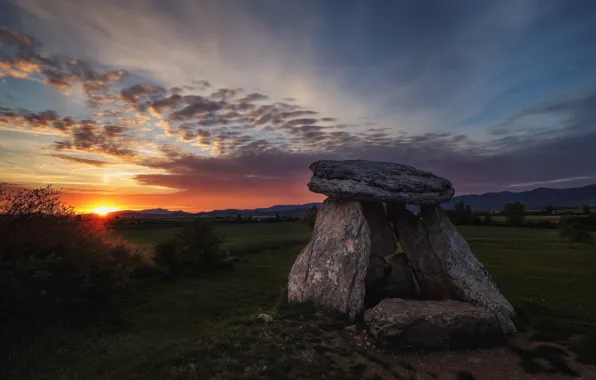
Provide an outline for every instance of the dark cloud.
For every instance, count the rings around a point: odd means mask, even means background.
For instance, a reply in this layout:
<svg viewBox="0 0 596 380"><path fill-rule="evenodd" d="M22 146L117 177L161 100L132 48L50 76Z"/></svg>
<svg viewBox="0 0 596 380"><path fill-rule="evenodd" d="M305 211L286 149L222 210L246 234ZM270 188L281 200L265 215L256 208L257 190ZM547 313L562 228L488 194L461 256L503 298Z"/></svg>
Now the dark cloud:
<svg viewBox="0 0 596 380"><path fill-rule="evenodd" d="M238 101L245 103L249 103L253 102L262 101L269 99L270 98L266 95L258 93L250 93Z"/></svg>
<svg viewBox="0 0 596 380"><path fill-rule="evenodd" d="M4 28L0 28L0 46L4 45L9 46L16 46L20 50L27 50L32 47L39 44L36 40L29 36L15 31Z"/></svg>
<svg viewBox="0 0 596 380"><path fill-rule="evenodd" d="M51 132L58 134L65 134L69 129L78 123L69 117L61 118L54 110L48 110L36 113L25 110L14 110L0 106L0 126L5 128Z"/></svg>
<svg viewBox="0 0 596 380"><path fill-rule="evenodd" d="M233 187L269 194L302 186L302 191L307 191L304 185L309 176L308 165L317 159L346 159L355 158L399 162L435 172L452 180L459 192L494 190L510 184L545 181L560 178L595 176L593 153L596 140L596 89L556 97L522 109L489 129L490 140L476 141L461 133L408 134L391 128L373 128L376 123L364 122L359 125L337 124L334 115L323 115L285 99L281 102L259 93L229 88L213 89L206 80L167 90L155 84L138 83L114 90L114 86L128 74L124 71L100 70L82 61L39 54L40 45L26 36L0 30L0 43L17 47L16 53L0 59L0 75L24 78L37 75L53 87L67 89L80 82L91 106L98 108L110 106L94 113L94 119L84 120L62 117L53 111L33 112L0 107L0 126L4 128L50 132L61 136L54 146L57 151L82 151L117 157L121 160L166 172L136 176L138 183L192 191L213 191L224 192ZM184 143L180 145L164 145L159 148L159 156L148 158L138 156L134 150L143 140L135 135L134 127L151 117L158 119L166 134ZM53 154L57 158L100 167L108 163L61 154ZM213 156L190 153L181 147L199 146ZM208 89L200 95L192 91ZM546 121L551 124L536 125Z"/></svg>
<svg viewBox="0 0 596 380"><path fill-rule="evenodd" d="M151 113L160 117L164 111L167 111L175 109L182 105L184 100L181 95L176 94L165 98L159 99L153 100L155 101L150 102L149 107Z"/></svg>
<svg viewBox="0 0 596 380"><path fill-rule="evenodd" d="M184 96L184 100L187 105L183 108L169 114L168 119L174 121L181 121L200 118L205 116L206 113L212 113L218 111L223 108L223 104L220 102L214 101L198 95L193 95L191 96Z"/></svg>
<svg viewBox="0 0 596 380"><path fill-rule="evenodd" d="M221 88L212 93L210 96L211 99L220 100L218 101L226 102L230 101L236 97L240 94L244 92L242 89Z"/></svg>
<svg viewBox="0 0 596 380"><path fill-rule="evenodd" d="M530 133L534 135L536 130L536 123L544 123L544 118L537 120L535 119L545 116L558 121L555 128L559 129L563 127L565 131L583 129L596 128L596 87L589 90L558 97L529 106L510 116L503 121L489 128L489 133L494 136L504 136L512 134L525 133Z"/></svg>
<svg viewBox="0 0 596 380"><path fill-rule="evenodd" d="M169 175L149 175L136 177L140 183L169 187L177 189L202 190L224 189L229 186L241 186L245 183L266 192L273 183L283 187L293 184L306 182L309 174L307 168L310 163L319 159L345 159L356 158L398 162L433 171L452 180L459 193L489 191L515 184L574 177L585 178L596 176L594 160L586 159L593 156L593 148L596 144L596 126L588 116L592 97L588 93L572 102L556 99L532 108L533 112L563 112L569 122L564 125L564 133L557 132L545 133L532 140L530 136L508 136L480 143L461 133L391 134L389 128L373 128L357 133L351 133L345 130L332 130L316 125L306 125L287 128L290 146L273 140L244 139L240 133L210 134L211 138L221 141L233 141L232 147L223 156L210 158L184 153L153 163L152 167L166 170ZM276 107L269 107L265 115Z"/></svg>
<svg viewBox="0 0 596 380"><path fill-rule="evenodd" d="M201 89L205 89L211 87L211 83L205 80L194 80L193 79L192 84L197 86Z"/></svg>
<svg viewBox="0 0 596 380"><path fill-rule="evenodd" d="M52 110L35 113L24 110L13 111L5 107L0 107L0 127L7 129L12 129L37 132L41 131L63 136L65 138L55 142L54 147L57 151L72 150L86 151L121 157L135 157L133 148L134 138L126 133L129 129L122 126L108 124L103 125L99 120L75 120L69 117L62 117Z"/></svg>
<svg viewBox="0 0 596 380"><path fill-rule="evenodd" d="M107 97L108 88L110 83L119 82L129 74L124 70L113 71L103 71L96 68L84 61L67 57L49 56L40 51L42 45L31 37L21 33L5 29L0 29L0 47L18 47L12 50L0 49L0 77L28 78L39 75L45 84L64 90L70 90L75 83L82 83L83 87L89 98L89 104L94 107L99 106Z"/></svg>
<svg viewBox="0 0 596 380"><path fill-rule="evenodd" d="M132 105L137 104L141 101L147 98L159 95L165 95L167 91L162 87L149 84L136 84L123 88L120 92L120 97L124 102Z"/></svg>
<svg viewBox="0 0 596 380"><path fill-rule="evenodd" d="M302 125L307 125L316 123L319 119L307 118L303 118L301 119L295 119L289 120L285 122L284 127L292 127Z"/></svg>
<svg viewBox="0 0 596 380"><path fill-rule="evenodd" d="M80 158L75 156L66 155L62 154L52 154L48 156L76 163L94 166L98 167L102 167L107 165L111 163L108 162L99 160Z"/></svg>
<svg viewBox="0 0 596 380"><path fill-rule="evenodd" d="M112 156L130 158L135 157L135 152L132 148L133 140L128 136L122 133L121 127L109 126L106 128L99 128L92 124L82 124L71 130L68 138L55 142L54 147L57 151L74 150L90 152Z"/></svg>

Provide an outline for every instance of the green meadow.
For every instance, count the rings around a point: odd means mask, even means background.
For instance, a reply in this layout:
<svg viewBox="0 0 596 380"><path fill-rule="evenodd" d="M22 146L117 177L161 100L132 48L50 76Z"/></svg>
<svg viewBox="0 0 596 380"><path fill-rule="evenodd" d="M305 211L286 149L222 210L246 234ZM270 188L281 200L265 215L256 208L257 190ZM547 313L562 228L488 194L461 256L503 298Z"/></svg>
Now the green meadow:
<svg viewBox="0 0 596 380"><path fill-rule="evenodd" d="M32 326L30 336L2 355L0 379L164 379L304 378L363 378L357 367L343 369L330 362L326 353L329 349L322 340L335 328L332 322L312 326L290 322L282 328L267 330L255 321L258 313L271 313L277 318L282 318L283 291L289 270L300 249L308 242L310 230L293 222L218 225L217 230L225 239L224 248L240 258L233 269L199 277L147 284L90 324L43 329ZM576 350L581 361L596 363L596 249L589 245L577 245L572 249L558 238L558 231L521 228L460 226L460 231L469 242L476 256L491 272L507 298L514 304L524 324L538 339L565 342L570 335L584 336L587 342ZM177 228L127 228L113 233L131 242L150 246L176 232ZM317 359L299 354L304 346L313 348ZM299 320L309 313L305 311L290 321ZM285 339L283 345L272 344L276 340ZM256 367L260 368L260 376L254 373ZM299 336L290 331L300 331Z"/></svg>

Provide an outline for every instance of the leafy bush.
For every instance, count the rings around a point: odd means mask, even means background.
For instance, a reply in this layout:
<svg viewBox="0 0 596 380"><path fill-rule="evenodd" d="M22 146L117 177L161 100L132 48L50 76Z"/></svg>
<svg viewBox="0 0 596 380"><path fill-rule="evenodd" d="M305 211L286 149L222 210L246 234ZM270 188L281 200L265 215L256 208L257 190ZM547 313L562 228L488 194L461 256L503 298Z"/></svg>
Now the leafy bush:
<svg viewBox="0 0 596 380"><path fill-rule="evenodd" d="M594 244L594 240L589 231L589 229L586 223L581 223L581 218L566 217L561 219L559 223L559 236L563 239L568 241L571 248L572 243L581 243Z"/></svg>
<svg viewBox="0 0 596 380"><path fill-rule="evenodd" d="M490 226L494 224L494 222L490 215L486 214L482 219L482 225L486 226Z"/></svg>
<svg viewBox="0 0 596 380"><path fill-rule="evenodd" d="M198 220L189 223L183 228L182 232L176 235L175 237L159 243L155 249L155 262L160 265L170 270L173 274L199 272L215 268L220 264L221 260L219 249L222 241L221 237L216 234L211 223L204 221Z"/></svg>
<svg viewBox="0 0 596 380"><path fill-rule="evenodd" d="M503 210L503 214L506 220L506 224L510 226L521 227L525 219L525 205L517 200L516 202L512 203L508 203L504 206Z"/></svg>
<svg viewBox="0 0 596 380"><path fill-rule="evenodd" d="M17 192L7 192L0 187L0 310L5 311L4 315L0 315L1 320L13 319L24 320L68 315L74 310L96 305L125 290L151 261L141 249L123 242L109 239L101 220L95 217L75 215L71 207L64 205L59 198L60 192L49 187Z"/></svg>

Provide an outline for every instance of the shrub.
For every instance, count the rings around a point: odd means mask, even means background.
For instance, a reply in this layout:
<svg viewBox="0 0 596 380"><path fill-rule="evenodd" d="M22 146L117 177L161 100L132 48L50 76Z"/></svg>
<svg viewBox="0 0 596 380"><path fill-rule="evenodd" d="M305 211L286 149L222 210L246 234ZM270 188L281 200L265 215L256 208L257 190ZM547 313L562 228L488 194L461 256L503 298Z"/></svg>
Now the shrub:
<svg viewBox="0 0 596 380"><path fill-rule="evenodd" d="M95 217L84 217L77 215L59 200L59 191L48 187L40 189L27 190L11 193L0 190L0 310L6 311L0 319L25 320L68 316L75 310L102 303L112 296L119 294L132 284L142 268L150 266L152 261L138 248L123 242L109 239L101 220Z"/></svg>
<svg viewBox="0 0 596 380"><path fill-rule="evenodd" d="M504 206L503 210L503 214L505 217L507 225L519 227L523 226L523 224L525 217L525 205L518 201L512 203L508 203Z"/></svg>
<svg viewBox="0 0 596 380"><path fill-rule="evenodd" d="M490 226L494 224L494 222L490 215L488 214L482 218L482 225L486 226Z"/></svg>
<svg viewBox="0 0 596 380"><path fill-rule="evenodd" d="M219 250L222 240L214 231L212 224L206 221L199 220L188 223L183 229L181 233L177 234L174 238L158 243L155 249L155 259L156 263L168 269L174 274L198 272L215 268L220 264L221 260Z"/></svg>
<svg viewBox="0 0 596 380"><path fill-rule="evenodd" d="M588 228L585 223L580 222L579 218L567 217L561 219L559 223L559 236L563 239L568 241L571 248L573 243L584 243L593 244L594 242L593 238L590 233Z"/></svg>

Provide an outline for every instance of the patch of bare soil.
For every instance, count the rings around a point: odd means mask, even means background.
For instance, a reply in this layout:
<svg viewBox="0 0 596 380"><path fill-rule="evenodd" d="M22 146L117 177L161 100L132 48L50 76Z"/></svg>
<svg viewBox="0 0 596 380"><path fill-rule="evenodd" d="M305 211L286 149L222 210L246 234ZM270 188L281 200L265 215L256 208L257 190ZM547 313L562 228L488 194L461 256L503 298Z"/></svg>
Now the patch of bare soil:
<svg viewBox="0 0 596 380"><path fill-rule="evenodd" d="M170 370L160 376L169 379L368 379L424 379L481 380L504 379L510 380L535 379L553 380L560 379L596 379L596 367L578 363L575 357L567 348L549 343L530 341L527 334L519 336L505 346L486 349L433 352L397 352L385 347L377 347L375 340L363 326L351 325L333 316L315 311L290 310L289 314L239 323L223 337L218 337L210 341L197 342L197 350L190 355L169 365Z"/></svg>
<svg viewBox="0 0 596 380"><path fill-rule="evenodd" d="M529 341L530 334L520 334L506 346L483 349L431 352L394 352L389 349L379 348L374 343L374 339L364 330L358 331L354 326L350 326L333 342L335 346L353 347L354 356L337 358L340 363L360 363L368 369L364 372L367 378L392 379L442 379L446 380L499 379L517 380L534 379L554 380L559 379L596 379L596 366L586 365L576 361L576 355L565 347L551 343L533 341Z"/></svg>

